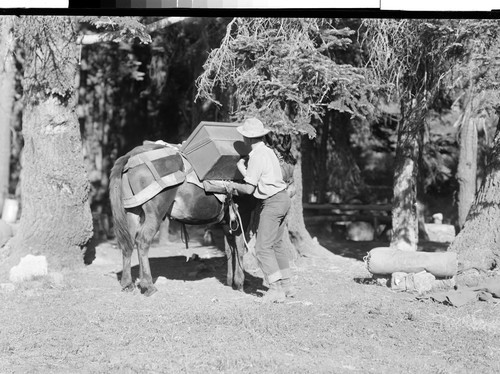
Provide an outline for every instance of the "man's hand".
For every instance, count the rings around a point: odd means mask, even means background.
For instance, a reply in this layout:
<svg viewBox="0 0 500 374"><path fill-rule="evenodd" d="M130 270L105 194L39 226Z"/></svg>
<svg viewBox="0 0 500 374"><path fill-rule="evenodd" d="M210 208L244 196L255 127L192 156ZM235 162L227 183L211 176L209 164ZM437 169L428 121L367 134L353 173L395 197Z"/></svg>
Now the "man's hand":
<svg viewBox="0 0 500 374"><path fill-rule="evenodd" d="M246 175L246 171L247 169L245 163L246 165L246 159L242 158L237 163L237 167L239 171L242 175L244 178Z"/></svg>

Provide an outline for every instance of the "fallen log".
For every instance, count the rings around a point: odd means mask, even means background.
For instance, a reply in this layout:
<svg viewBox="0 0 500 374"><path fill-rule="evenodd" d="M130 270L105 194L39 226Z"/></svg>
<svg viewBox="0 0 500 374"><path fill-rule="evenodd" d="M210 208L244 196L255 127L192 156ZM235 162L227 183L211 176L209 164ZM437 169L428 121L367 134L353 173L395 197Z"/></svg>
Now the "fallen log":
<svg viewBox="0 0 500 374"><path fill-rule="evenodd" d="M418 273L422 271L426 271L437 277L445 278L455 276L457 272L457 255L453 252L421 252L394 250L388 247L379 247L371 250L365 258L366 265L369 272L375 275L386 275L398 272L411 273Z"/></svg>

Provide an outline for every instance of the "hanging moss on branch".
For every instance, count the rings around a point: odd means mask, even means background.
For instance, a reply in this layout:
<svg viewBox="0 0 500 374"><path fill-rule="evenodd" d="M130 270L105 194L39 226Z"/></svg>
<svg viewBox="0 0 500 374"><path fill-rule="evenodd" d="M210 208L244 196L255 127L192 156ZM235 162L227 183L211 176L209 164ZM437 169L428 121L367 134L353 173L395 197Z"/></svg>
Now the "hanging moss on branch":
<svg viewBox="0 0 500 374"><path fill-rule="evenodd" d="M464 49L462 42L464 35L459 32L459 20L391 19L368 19L363 22L363 26L366 30L363 42L369 53L367 66L372 79L391 88L388 92L390 97L410 101L415 98L417 94L422 93L426 104L432 105L437 93L445 82L445 78L453 71L455 62L463 55Z"/></svg>

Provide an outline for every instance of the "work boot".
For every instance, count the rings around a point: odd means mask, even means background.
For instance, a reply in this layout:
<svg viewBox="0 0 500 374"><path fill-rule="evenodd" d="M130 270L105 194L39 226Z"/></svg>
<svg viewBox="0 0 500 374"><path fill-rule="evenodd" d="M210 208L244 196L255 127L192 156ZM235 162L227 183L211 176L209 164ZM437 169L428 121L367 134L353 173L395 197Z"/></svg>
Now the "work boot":
<svg viewBox="0 0 500 374"><path fill-rule="evenodd" d="M280 281L276 281L269 284L269 288L265 295L261 298L261 301L265 303L283 303L285 300L285 294L280 285Z"/></svg>
<svg viewBox="0 0 500 374"><path fill-rule="evenodd" d="M296 291L294 287L290 278L285 278L280 281L281 285L281 287L287 299L288 298L292 298L296 297Z"/></svg>

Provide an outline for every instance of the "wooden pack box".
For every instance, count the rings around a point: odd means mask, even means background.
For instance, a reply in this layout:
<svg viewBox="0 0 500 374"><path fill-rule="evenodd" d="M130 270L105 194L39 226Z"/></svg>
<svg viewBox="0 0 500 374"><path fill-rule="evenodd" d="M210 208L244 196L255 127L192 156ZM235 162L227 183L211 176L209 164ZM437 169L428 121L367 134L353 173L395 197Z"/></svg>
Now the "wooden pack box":
<svg viewBox="0 0 500 374"><path fill-rule="evenodd" d="M216 179L221 180L238 180L243 178L237 169L236 164L240 158L249 154L250 148L244 145L243 136L235 129L242 124L238 123L208 122L202 121L185 142L181 145L181 151L192 165L197 175L200 180Z"/></svg>

